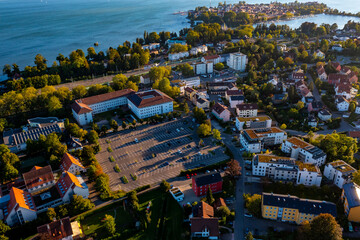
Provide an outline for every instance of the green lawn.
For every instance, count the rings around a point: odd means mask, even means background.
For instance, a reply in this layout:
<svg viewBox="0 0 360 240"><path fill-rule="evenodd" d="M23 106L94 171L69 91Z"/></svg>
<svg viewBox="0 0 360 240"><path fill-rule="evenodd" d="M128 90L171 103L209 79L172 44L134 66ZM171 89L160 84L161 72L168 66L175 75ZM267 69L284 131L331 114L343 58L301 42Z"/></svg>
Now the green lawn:
<svg viewBox="0 0 360 240"><path fill-rule="evenodd" d="M101 239L107 237L101 221L107 213L115 216L114 209L116 209L116 224L117 232L123 233L120 239L135 240L151 240L172 239L170 240L184 239L184 230L182 222L183 220L183 211L179 204L172 198L170 194L165 194L161 192L162 191L158 189L140 195L138 196L139 200L140 208L144 213L150 200L152 202L151 209L151 221L147 227L147 229L142 229L138 231L133 228L134 224L134 218L126 212L123 207L122 202L105 207L105 209L99 209L84 217L81 222L85 234L88 235L96 233L96 239Z"/></svg>

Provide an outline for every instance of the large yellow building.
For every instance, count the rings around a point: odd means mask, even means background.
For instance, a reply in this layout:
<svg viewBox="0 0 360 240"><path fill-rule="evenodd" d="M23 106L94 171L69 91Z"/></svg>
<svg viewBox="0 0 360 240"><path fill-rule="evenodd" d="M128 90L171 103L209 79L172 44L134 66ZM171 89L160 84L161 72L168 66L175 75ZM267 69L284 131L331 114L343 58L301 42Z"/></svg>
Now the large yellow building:
<svg viewBox="0 0 360 240"><path fill-rule="evenodd" d="M336 217L337 213L335 204L330 202L313 200L307 199L302 199L295 196L269 193L262 193L262 202L261 207L262 213L262 217L266 219L279 220L286 222L294 222L300 224L305 221L311 221L313 218L322 213L328 213Z"/></svg>
<svg viewBox="0 0 360 240"><path fill-rule="evenodd" d="M343 190L341 198L343 199L344 203L344 209L349 221L354 222L360 222L360 186L355 183L350 183L343 185Z"/></svg>

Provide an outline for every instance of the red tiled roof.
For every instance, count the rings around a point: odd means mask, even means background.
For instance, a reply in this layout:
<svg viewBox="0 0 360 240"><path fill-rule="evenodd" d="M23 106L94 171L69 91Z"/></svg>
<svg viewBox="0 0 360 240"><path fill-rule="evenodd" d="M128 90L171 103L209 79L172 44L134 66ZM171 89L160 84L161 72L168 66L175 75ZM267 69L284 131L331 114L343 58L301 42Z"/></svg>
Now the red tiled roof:
<svg viewBox="0 0 360 240"><path fill-rule="evenodd" d="M57 183L56 186L61 197L63 197L67 191L71 188L75 188L73 187L76 186L82 188L83 188L76 176L69 172L65 172L60 178Z"/></svg>
<svg viewBox="0 0 360 240"><path fill-rule="evenodd" d="M210 56L204 56L204 59L208 61L209 60L211 60L216 59L220 57L219 55L212 55Z"/></svg>
<svg viewBox="0 0 360 240"><path fill-rule="evenodd" d="M116 91L98 95L85 98L76 100L79 104L79 102L83 103L87 105L91 105L97 103L107 101L118 98L127 96L134 93L135 91L131 89L124 89L122 90Z"/></svg>
<svg viewBox="0 0 360 240"><path fill-rule="evenodd" d="M140 92L136 93L128 96L128 99L138 108L142 108L157 105L162 104L173 101L174 100L164 93L158 90L150 90L152 91Z"/></svg>
<svg viewBox="0 0 360 240"><path fill-rule="evenodd" d="M348 134L350 137L356 138L360 138L360 131L349 131Z"/></svg>
<svg viewBox="0 0 360 240"><path fill-rule="evenodd" d="M215 104L212 109L214 111L218 114L220 115L223 111L227 110L227 107L223 105L222 105L219 103L215 103Z"/></svg>
<svg viewBox="0 0 360 240"><path fill-rule="evenodd" d="M200 201L196 207L197 207L197 217L208 218L214 217L214 208L205 202L204 201Z"/></svg>
<svg viewBox="0 0 360 240"><path fill-rule="evenodd" d="M84 168L84 166L80 163L78 159L74 158L73 156L68 153L65 153L62 158L62 162L61 164L63 171L68 171L72 164L74 164L82 168Z"/></svg>
<svg viewBox="0 0 360 240"><path fill-rule="evenodd" d="M219 229L219 223L217 218L199 218L195 217L197 218L192 218L190 219L191 223L191 233L199 233L205 231L209 231L209 236L211 237L215 237L215 236L219 237L220 236Z"/></svg>
<svg viewBox="0 0 360 240"><path fill-rule="evenodd" d="M332 62L331 65L338 71L342 70L341 69L341 67L340 63L336 62Z"/></svg>
<svg viewBox="0 0 360 240"><path fill-rule="evenodd" d="M24 181L27 189L33 188L37 186L41 185L48 182L54 181L54 178L52 170L50 165L43 167L34 166L29 172L23 174Z"/></svg>
<svg viewBox="0 0 360 240"><path fill-rule="evenodd" d="M8 214L11 212L14 207L21 207L29 210L36 211L36 207L34 203L34 201L30 193L14 187L12 187L9 194L10 196L10 200L7 206L8 212ZM5 217L10 216L8 215L6 215Z"/></svg>
<svg viewBox="0 0 360 240"><path fill-rule="evenodd" d="M328 75L328 81L330 84L334 84L338 82L344 82L348 81L348 76L346 75L335 73L336 74L332 73Z"/></svg>
<svg viewBox="0 0 360 240"><path fill-rule="evenodd" d="M218 198L217 200L216 198L215 204L215 208L218 208L222 206L226 206L225 200L222 198Z"/></svg>
<svg viewBox="0 0 360 240"><path fill-rule="evenodd" d="M37 230L39 234L46 234L49 240L58 240L66 238L73 235L71 224L69 217L67 217L62 219L54 221L48 224L44 224L44 225L38 227Z"/></svg>
<svg viewBox="0 0 360 240"><path fill-rule="evenodd" d="M74 102L71 106L72 109L78 114L82 114L90 112L94 111L89 107L89 106L83 103Z"/></svg>
<svg viewBox="0 0 360 240"><path fill-rule="evenodd" d="M325 70L323 66L321 64L321 66L317 68L317 74L320 75L324 74L325 72Z"/></svg>
<svg viewBox="0 0 360 240"><path fill-rule="evenodd" d="M226 90L226 94L229 96L239 96L243 95L243 94L242 90Z"/></svg>

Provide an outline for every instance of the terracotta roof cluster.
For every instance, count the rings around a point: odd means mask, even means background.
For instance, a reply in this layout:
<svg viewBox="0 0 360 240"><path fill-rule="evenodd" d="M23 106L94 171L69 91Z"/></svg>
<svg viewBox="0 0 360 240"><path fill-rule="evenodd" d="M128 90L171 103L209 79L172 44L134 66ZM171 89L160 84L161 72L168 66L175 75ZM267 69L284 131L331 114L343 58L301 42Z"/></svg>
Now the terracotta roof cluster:
<svg viewBox="0 0 360 240"><path fill-rule="evenodd" d="M63 155L62 160L61 166L63 171L68 171L72 164L74 164L82 168L84 168L84 166L79 162L80 161L68 153L67 152Z"/></svg>
<svg viewBox="0 0 360 240"><path fill-rule="evenodd" d="M27 189L31 189L38 186L42 185L42 184L54 181L54 178L52 170L50 165L43 167L34 166L29 172L23 174L24 181Z"/></svg>
<svg viewBox="0 0 360 240"><path fill-rule="evenodd" d="M116 91L98 95L85 98L81 99L75 100L75 103L72 104L72 108L77 114L81 114L89 112L93 111L92 110L90 106L91 105L98 103L103 102L122 97L125 97L134 93L135 91L131 89L124 89L122 90Z"/></svg>
<svg viewBox="0 0 360 240"><path fill-rule="evenodd" d="M6 218L13 208L16 207L16 211L19 207L34 211L36 211L36 208L32 195L29 193L20 189L14 187L12 188L11 189L9 194L10 196L10 200L7 206L7 210L8 210L7 214L5 214L5 218Z"/></svg>
<svg viewBox="0 0 360 240"><path fill-rule="evenodd" d="M173 101L174 100L164 93L161 92L157 90L149 90L151 91L140 92L129 95L128 98L137 108L142 108L157 105L162 104Z"/></svg>
<svg viewBox="0 0 360 240"><path fill-rule="evenodd" d="M48 224L44 224L44 225L38 227L37 230L39 234L43 234L50 240L57 240L64 239L73 235L71 224L69 217L67 217L62 219L54 221Z"/></svg>
<svg viewBox="0 0 360 240"><path fill-rule="evenodd" d="M227 107L219 103L215 103L215 104L212 109L212 111L217 113L219 115L226 110L227 110Z"/></svg>

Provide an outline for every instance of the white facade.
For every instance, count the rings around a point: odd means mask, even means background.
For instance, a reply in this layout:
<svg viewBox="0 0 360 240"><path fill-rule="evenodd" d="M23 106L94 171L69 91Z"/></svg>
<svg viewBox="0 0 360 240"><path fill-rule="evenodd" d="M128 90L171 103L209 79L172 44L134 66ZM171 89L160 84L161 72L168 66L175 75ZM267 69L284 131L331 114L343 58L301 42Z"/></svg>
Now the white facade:
<svg viewBox="0 0 360 240"><path fill-rule="evenodd" d="M10 212L5 221L7 225L12 226L18 223L23 224L26 222L29 222L35 220L37 217L37 212L33 210L20 207L16 210L16 207L14 207Z"/></svg>
<svg viewBox="0 0 360 240"><path fill-rule="evenodd" d="M151 106L142 108L137 108L133 103L129 101L129 107L136 116L141 119L148 118L156 115L157 113L158 115L161 114L168 113L173 111L173 102L163 103L165 104L155 105Z"/></svg>
<svg viewBox="0 0 360 240"><path fill-rule="evenodd" d="M246 68L247 61L247 57L245 54L239 53L230 53L230 56L227 62L227 65L231 68L238 71L244 72Z"/></svg>
<svg viewBox="0 0 360 240"><path fill-rule="evenodd" d="M203 63L201 62L192 64L191 66L192 66L196 75L208 74L212 74L213 72L214 63L210 61Z"/></svg>
<svg viewBox="0 0 360 240"><path fill-rule="evenodd" d="M309 164L304 164L291 158L282 157L270 155L257 155L253 158L252 165L252 175L265 177L266 176L276 181L280 181L293 182L296 184L302 184L306 186L320 186L322 178L319 168Z"/></svg>
<svg viewBox="0 0 360 240"><path fill-rule="evenodd" d="M185 51L187 52L172 53L168 54L168 57L170 61L173 61L178 60L182 58L187 57L189 56L189 52Z"/></svg>
<svg viewBox="0 0 360 240"><path fill-rule="evenodd" d="M253 129L247 129L242 131L240 135L240 142L242 145L245 151L252 153L258 153L262 151L264 147L269 146L278 145L282 143L283 141L287 139L287 133L278 128L274 127L271 128Z"/></svg>
<svg viewBox="0 0 360 240"><path fill-rule="evenodd" d="M337 161L326 164L324 171L324 176L331 181L338 187L342 189L344 184L350 183L352 179L352 174L357 170L351 166L343 161L341 160L337 160Z"/></svg>
<svg viewBox="0 0 360 240"><path fill-rule="evenodd" d="M270 128L272 123L272 119L270 117L266 116L260 116L262 117L258 117L240 118L241 117L236 118L236 122L235 124L236 128L240 131L244 129L244 125L246 124L246 127L249 128Z"/></svg>
<svg viewBox="0 0 360 240"><path fill-rule="evenodd" d="M336 99L335 104L336 102L336 106L338 110L339 111L348 111L349 107L349 102L345 99L341 98L339 99L340 98Z"/></svg>
<svg viewBox="0 0 360 240"><path fill-rule="evenodd" d="M251 107L239 107L241 108L237 107L236 110L236 112L238 117L256 117L258 112L258 107L254 105L254 107L252 107L249 105Z"/></svg>
<svg viewBox="0 0 360 240"><path fill-rule="evenodd" d="M244 97L242 96L230 96L229 98L230 108L236 108L237 105L244 103Z"/></svg>
<svg viewBox="0 0 360 240"><path fill-rule="evenodd" d="M193 77L189 78L183 79L182 78L181 83L185 85L184 88L189 87L191 88L196 87L200 87L200 78L198 77Z"/></svg>
<svg viewBox="0 0 360 240"><path fill-rule="evenodd" d="M74 110L73 108L72 110L73 116L75 119L79 124L79 125L83 126L88 124L92 122L93 122L93 120L92 113L90 112L79 114L77 114Z"/></svg>
<svg viewBox="0 0 360 240"><path fill-rule="evenodd" d="M348 100L354 98L357 94L358 90L354 88L350 88L349 92L347 88L347 90L341 89L340 89L338 85L335 89L335 95L338 96L343 96Z"/></svg>
<svg viewBox="0 0 360 240"><path fill-rule="evenodd" d="M319 119L323 120L321 121L326 121L330 120L332 116L330 112L327 110L322 110L318 112L318 115Z"/></svg>
<svg viewBox="0 0 360 240"><path fill-rule="evenodd" d="M205 45L201 45L203 46L193 47L190 51L190 55L196 55L200 53L206 53L208 51L208 47Z"/></svg>
<svg viewBox="0 0 360 240"><path fill-rule="evenodd" d="M291 157L301 161L305 163L313 164L317 166L320 166L324 164L326 160L326 154L320 149L298 138L295 137L291 137L293 138L288 139L284 142L282 144L281 150L285 153L289 153Z"/></svg>

